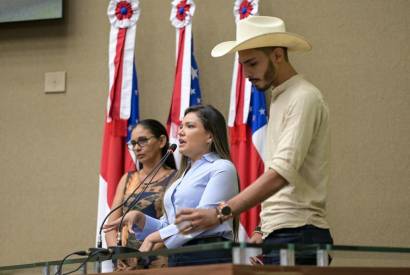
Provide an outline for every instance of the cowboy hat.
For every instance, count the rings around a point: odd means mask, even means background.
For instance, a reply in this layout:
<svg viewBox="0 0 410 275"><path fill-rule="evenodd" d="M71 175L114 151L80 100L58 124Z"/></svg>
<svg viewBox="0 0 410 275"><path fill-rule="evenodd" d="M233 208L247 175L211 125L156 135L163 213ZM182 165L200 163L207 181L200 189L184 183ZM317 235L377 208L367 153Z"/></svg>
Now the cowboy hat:
<svg viewBox="0 0 410 275"><path fill-rule="evenodd" d="M249 49L274 46L285 47L290 51L308 51L311 49L311 45L301 36L293 33L285 32L285 24L283 20L277 17L259 16L251 16L237 22L236 41L228 41L220 43L214 47L211 53L212 57L219 57L229 53Z"/></svg>

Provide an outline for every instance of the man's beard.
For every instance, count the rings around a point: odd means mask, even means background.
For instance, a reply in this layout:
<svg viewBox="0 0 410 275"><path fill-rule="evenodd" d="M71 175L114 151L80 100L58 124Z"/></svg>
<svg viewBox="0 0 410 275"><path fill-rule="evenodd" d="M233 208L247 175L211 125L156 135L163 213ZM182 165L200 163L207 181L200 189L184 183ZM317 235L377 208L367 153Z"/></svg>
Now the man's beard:
<svg viewBox="0 0 410 275"><path fill-rule="evenodd" d="M265 72L262 80L268 84L265 85L260 87L256 85L255 85L258 90L265 91L269 89L272 86L275 73L275 69L271 60L269 60L268 66Z"/></svg>

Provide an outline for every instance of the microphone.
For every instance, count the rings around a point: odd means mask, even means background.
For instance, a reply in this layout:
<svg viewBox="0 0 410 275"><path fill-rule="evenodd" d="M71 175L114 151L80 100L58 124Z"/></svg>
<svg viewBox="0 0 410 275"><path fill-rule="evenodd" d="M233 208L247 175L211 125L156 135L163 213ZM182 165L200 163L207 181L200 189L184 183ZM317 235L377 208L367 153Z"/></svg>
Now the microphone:
<svg viewBox="0 0 410 275"><path fill-rule="evenodd" d="M176 144L171 144L168 149L166 153L160 160L156 166L151 170L141 182L125 200L124 202L111 210L105 217L100 226L99 231L98 237L97 248L102 248L102 233L103 227L106 221L111 214L118 209L126 204L131 198L148 177L152 176L155 171L155 175L159 170L158 167L160 168L165 162L168 157L172 153L176 150L177 146Z"/></svg>
<svg viewBox="0 0 410 275"><path fill-rule="evenodd" d="M120 223L118 227L117 240L117 246L115 247L110 247L115 250L116 255L118 253L124 253L128 252L137 251L137 250L130 248L121 246L122 242L122 231L123 221L125 216L140 200L142 195L148 187L157 173L170 155L176 150L177 146L176 144L171 144L167 152L161 159L157 164L151 171L150 174L152 174L151 178L148 183L146 183L142 190L129 206L128 208L122 216ZM138 188L148 177L147 175L144 179L138 186L134 191L128 198L130 198L135 192Z"/></svg>

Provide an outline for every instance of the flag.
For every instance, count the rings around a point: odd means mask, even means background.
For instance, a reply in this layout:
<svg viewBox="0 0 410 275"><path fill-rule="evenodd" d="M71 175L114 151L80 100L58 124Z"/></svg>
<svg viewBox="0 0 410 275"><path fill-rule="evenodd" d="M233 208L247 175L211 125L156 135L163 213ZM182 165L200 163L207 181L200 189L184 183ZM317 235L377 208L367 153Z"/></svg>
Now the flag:
<svg viewBox="0 0 410 275"><path fill-rule="evenodd" d="M266 100L263 92L259 91L244 77L242 65L238 63L238 54L235 54L234 67L232 77L232 81L228 122L232 161L237 169L240 181L240 189L243 190L258 178L264 171L263 154L267 125ZM259 222L260 205L241 214L240 219L241 228L239 236L240 241L246 241L253 231ZM237 0L234 4L234 13L236 22L250 16L257 14L258 8L258 0Z"/></svg>
<svg viewBox="0 0 410 275"><path fill-rule="evenodd" d="M111 208L116 190L117 185L123 174L128 171L135 170L135 164L129 151L127 146L130 136L130 131L134 125L138 122L139 117L138 100L138 84L134 59L134 47L135 41L136 25L139 15L139 2L136 0L110 0L107 12L111 25L109 44L109 92L105 119L99 180L98 214L97 223L97 238L101 223ZM103 237L104 247L105 241Z"/></svg>
<svg viewBox="0 0 410 275"><path fill-rule="evenodd" d="M177 136L178 128L184 115L185 110L190 106L196 105L201 103L201 93L199 83L199 70L194 56L192 30L192 19L195 9L195 3L191 0L173 0L170 18L171 23L176 29L176 64L174 84L170 110L167 123L167 128L171 143L179 144ZM174 153L177 165L179 165L180 156L177 149Z"/></svg>
<svg viewBox="0 0 410 275"><path fill-rule="evenodd" d="M264 93L246 84L247 81L242 81L245 87L239 85L235 98L235 103L238 108L235 113L236 117L232 124L228 122L232 160L238 172L240 183L240 190L244 189L257 179L264 171L263 154L267 125L266 102ZM259 223L259 219L260 205L241 214L240 219L241 226L245 229L246 234L240 234L240 240L245 241L252 233L255 228ZM246 100L250 94L249 102ZM241 65L238 70L242 71Z"/></svg>

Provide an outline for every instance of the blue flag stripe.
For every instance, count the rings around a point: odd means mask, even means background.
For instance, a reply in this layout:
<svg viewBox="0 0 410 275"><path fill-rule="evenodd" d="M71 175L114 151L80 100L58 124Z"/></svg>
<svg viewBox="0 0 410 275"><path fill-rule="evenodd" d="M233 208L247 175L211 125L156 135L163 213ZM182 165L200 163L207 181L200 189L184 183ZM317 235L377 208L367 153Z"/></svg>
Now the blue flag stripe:
<svg viewBox="0 0 410 275"><path fill-rule="evenodd" d="M127 141L128 143L131 137L131 131L134 126L139 122L139 97L138 84L138 80L136 70L135 62L134 61L133 68L132 88L131 101L131 110L130 117L128 120L128 128Z"/></svg>
<svg viewBox="0 0 410 275"><path fill-rule="evenodd" d="M199 82L199 71L197 63L194 54L194 44L193 39L192 37L191 50L191 83L190 102L190 106L201 104L202 99L201 98L201 92Z"/></svg>
<svg viewBox="0 0 410 275"><path fill-rule="evenodd" d="M252 86L251 92L251 96L249 114L247 123L252 130L252 134L262 127L267 124L267 116L266 101L264 92L258 90L256 87Z"/></svg>

